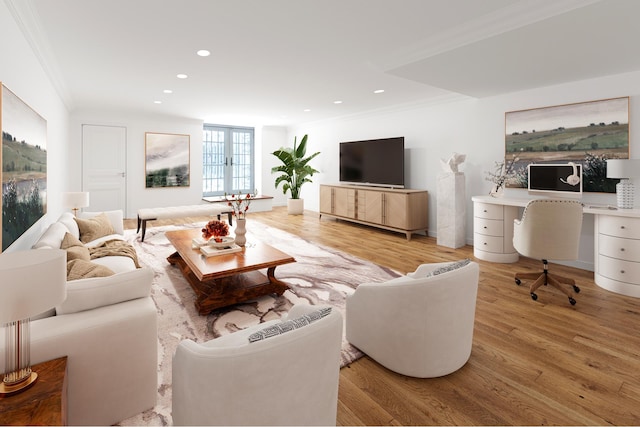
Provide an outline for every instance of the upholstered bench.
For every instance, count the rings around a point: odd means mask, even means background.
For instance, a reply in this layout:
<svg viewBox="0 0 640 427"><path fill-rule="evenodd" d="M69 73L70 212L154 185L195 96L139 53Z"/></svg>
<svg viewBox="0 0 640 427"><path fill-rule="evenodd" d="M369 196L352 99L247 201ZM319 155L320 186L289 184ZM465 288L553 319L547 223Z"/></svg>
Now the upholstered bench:
<svg viewBox="0 0 640 427"><path fill-rule="evenodd" d="M230 226L232 223L232 210L226 203L207 203L205 204L169 207L147 208L142 208L138 210L137 217L137 233L142 229L141 241L144 241L147 221L162 219L172 219L193 216L216 215L220 219L222 214L227 214Z"/></svg>

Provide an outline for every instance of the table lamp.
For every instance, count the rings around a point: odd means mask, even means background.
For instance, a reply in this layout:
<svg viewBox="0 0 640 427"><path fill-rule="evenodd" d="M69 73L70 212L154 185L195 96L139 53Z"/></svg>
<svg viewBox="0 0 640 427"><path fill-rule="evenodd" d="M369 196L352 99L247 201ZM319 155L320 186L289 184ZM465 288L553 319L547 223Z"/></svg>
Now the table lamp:
<svg viewBox="0 0 640 427"><path fill-rule="evenodd" d="M617 207L623 209L630 209L634 208L634 195L635 189L634 185L629 178L640 176L640 159L607 159L607 178L621 179L621 181L616 185Z"/></svg>
<svg viewBox="0 0 640 427"><path fill-rule="evenodd" d="M77 216L77 212L80 208L89 207L89 192L64 192L63 195L63 205L64 207L72 209L74 213L74 216Z"/></svg>
<svg viewBox="0 0 640 427"><path fill-rule="evenodd" d="M5 326L5 371L0 388L0 396L14 394L27 388L37 380L37 373L32 372L30 358L30 318L46 311L63 302L66 298L66 251L58 249L40 249L0 254L0 322Z"/></svg>

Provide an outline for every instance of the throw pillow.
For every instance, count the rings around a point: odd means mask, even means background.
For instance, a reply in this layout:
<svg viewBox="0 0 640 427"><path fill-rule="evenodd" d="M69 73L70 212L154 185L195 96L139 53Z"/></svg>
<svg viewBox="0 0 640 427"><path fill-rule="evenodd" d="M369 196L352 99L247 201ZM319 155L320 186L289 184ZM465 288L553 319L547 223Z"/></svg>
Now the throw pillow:
<svg viewBox="0 0 640 427"><path fill-rule="evenodd" d="M80 240L70 233L66 232L61 243L60 248L65 250L72 247L79 246L84 247L84 245Z"/></svg>
<svg viewBox="0 0 640 427"><path fill-rule="evenodd" d="M432 271L429 275L429 276L433 276L451 271L452 271L465 266L469 264L472 261L469 259L465 259L463 260L457 261L449 263Z"/></svg>
<svg viewBox="0 0 640 427"><path fill-rule="evenodd" d="M113 275L115 273L105 266L80 259L75 259L67 262L67 281L71 281L81 279L95 277L105 277Z"/></svg>
<svg viewBox="0 0 640 427"><path fill-rule="evenodd" d="M331 310L331 307L327 307L308 313L300 317L282 322L273 325L255 332L248 337L249 343L256 342L294 330L310 324L330 314Z"/></svg>
<svg viewBox="0 0 640 427"><path fill-rule="evenodd" d="M108 217L105 213L103 213L88 219L83 219L77 218L75 219L78 225L80 234L80 241L83 243L87 243L99 238L113 234L114 234L114 230Z"/></svg>
<svg viewBox="0 0 640 427"><path fill-rule="evenodd" d="M74 260L79 260L90 261L91 260L89 249L83 246L73 246L66 249L67 262Z"/></svg>

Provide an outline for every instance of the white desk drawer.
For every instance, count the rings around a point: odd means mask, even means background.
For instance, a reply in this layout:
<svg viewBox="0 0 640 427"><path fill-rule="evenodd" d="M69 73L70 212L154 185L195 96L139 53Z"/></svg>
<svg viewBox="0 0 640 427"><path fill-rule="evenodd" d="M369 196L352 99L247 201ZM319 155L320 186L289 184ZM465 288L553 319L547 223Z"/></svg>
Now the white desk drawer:
<svg viewBox="0 0 640 427"><path fill-rule="evenodd" d="M474 247L480 250L488 252L499 253L503 253L504 248L503 241L503 237L497 237L484 235L479 233L474 233Z"/></svg>
<svg viewBox="0 0 640 427"><path fill-rule="evenodd" d="M479 233L483 235L494 236L500 236L500 237L504 235L504 221L502 220L489 219L474 217L474 232Z"/></svg>
<svg viewBox="0 0 640 427"><path fill-rule="evenodd" d="M606 215L599 215L598 217L599 233L608 235L633 239L640 239L640 219L627 217L618 217Z"/></svg>
<svg viewBox="0 0 640 427"><path fill-rule="evenodd" d="M640 240L615 237L600 233L598 237L599 241L599 254L614 258L630 261L640 262Z"/></svg>
<svg viewBox="0 0 640 427"><path fill-rule="evenodd" d="M504 218L504 210L502 205L490 204L486 203L474 202L474 215L475 217L491 219L500 219L500 220Z"/></svg>
<svg viewBox="0 0 640 427"><path fill-rule="evenodd" d="M599 255L599 274L613 280L634 284L640 284L640 263L621 260L608 257L603 255Z"/></svg>

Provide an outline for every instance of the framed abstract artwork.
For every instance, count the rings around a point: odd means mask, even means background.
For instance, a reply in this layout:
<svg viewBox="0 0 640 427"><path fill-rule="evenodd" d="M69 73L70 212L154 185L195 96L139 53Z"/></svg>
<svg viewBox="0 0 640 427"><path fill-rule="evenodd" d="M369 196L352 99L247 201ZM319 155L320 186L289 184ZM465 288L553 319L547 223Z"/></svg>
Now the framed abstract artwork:
<svg viewBox="0 0 640 427"><path fill-rule="evenodd" d="M1 217L2 228L1 243L3 252L47 212L47 151L46 147L47 131L47 121L2 84L2 91L0 95L0 129L2 133L2 150L0 156L2 167L0 173L2 185Z"/></svg>
<svg viewBox="0 0 640 427"><path fill-rule="evenodd" d="M145 184L146 188L176 187L189 187L190 183L190 135L182 134L173 134L145 132Z"/></svg>
<svg viewBox="0 0 640 427"><path fill-rule="evenodd" d="M587 192L598 192L615 193L615 186L618 180L606 178L606 159L629 159L629 97L616 98L517 111L505 113L505 165L513 162L512 173L506 185L510 187L527 187L527 165L531 163L562 163L571 162L583 164L583 190Z"/></svg>

